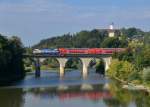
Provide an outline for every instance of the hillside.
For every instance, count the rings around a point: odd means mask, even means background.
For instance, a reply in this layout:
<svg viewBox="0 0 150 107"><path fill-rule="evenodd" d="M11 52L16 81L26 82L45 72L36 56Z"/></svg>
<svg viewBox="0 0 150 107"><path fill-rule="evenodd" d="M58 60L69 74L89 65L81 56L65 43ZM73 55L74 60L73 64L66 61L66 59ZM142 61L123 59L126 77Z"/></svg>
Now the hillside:
<svg viewBox="0 0 150 107"><path fill-rule="evenodd" d="M73 34L65 34L61 36L58 36L42 40L37 44L32 47L35 48L57 48L61 47L70 48L90 48L103 47L107 47L104 43L102 42L110 42L110 41L114 44L118 44L114 46L112 46L109 44L111 46L107 46L110 47L125 47L127 45L126 41L119 41L119 39L115 38L116 39L106 40L108 37L108 32L105 30L97 30L95 29L91 31L86 31L86 30L78 32L79 33ZM129 28L127 29L123 28L119 30L123 33L121 34L127 38L132 38L141 35L139 36L144 36L150 34L149 32L145 32L139 29L135 28ZM122 43L124 44L121 44Z"/></svg>

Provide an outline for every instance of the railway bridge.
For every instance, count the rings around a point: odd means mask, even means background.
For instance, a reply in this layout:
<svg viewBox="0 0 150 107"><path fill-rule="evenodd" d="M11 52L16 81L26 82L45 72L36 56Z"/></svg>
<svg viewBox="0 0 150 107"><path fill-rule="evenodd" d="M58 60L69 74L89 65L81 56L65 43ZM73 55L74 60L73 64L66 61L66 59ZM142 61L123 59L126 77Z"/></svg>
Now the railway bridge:
<svg viewBox="0 0 150 107"><path fill-rule="evenodd" d="M105 69L106 72L109 68L110 63L111 65L112 54L72 54L63 56L57 55L40 54L36 55L37 54L32 54L30 55L24 55L25 59L27 57L33 58L34 59L35 71L35 75L36 77L40 77L40 59L47 58L56 58L59 63L59 70L60 78L63 78L65 73L65 66L67 62L69 59L70 58L79 58L81 61L83 65L82 68L82 76L84 79L88 77L88 70L90 62L94 59L102 59L104 63Z"/></svg>

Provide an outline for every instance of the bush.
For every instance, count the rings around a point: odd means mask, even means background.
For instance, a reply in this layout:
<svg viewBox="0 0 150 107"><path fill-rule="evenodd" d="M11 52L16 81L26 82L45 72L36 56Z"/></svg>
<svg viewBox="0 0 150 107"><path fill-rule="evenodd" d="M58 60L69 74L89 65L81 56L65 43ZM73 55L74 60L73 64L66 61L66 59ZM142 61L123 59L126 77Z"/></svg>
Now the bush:
<svg viewBox="0 0 150 107"><path fill-rule="evenodd" d="M134 80L132 81L131 82L131 83L136 84L141 84L143 82L139 80Z"/></svg>
<svg viewBox="0 0 150 107"><path fill-rule="evenodd" d="M142 79L141 72L139 72L135 70L136 71L132 72L130 76L128 77L128 81L132 81L132 82L137 80L142 81Z"/></svg>
<svg viewBox="0 0 150 107"><path fill-rule="evenodd" d="M149 68L145 68L143 71L143 81L147 83L150 83L150 66Z"/></svg>
<svg viewBox="0 0 150 107"><path fill-rule="evenodd" d="M133 64L129 63L131 62L125 61L120 61L116 59L114 60L112 60L112 62L110 66L110 69L108 71L108 75L114 76L122 80L128 80L129 76L135 71Z"/></svg>

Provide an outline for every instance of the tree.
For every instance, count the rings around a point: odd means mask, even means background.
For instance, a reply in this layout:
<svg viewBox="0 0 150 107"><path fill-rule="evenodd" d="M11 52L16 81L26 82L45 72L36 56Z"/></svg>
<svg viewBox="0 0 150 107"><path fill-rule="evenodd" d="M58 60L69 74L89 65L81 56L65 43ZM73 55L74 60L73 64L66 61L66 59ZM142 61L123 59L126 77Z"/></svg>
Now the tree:
<svg viewBox="0 0 150 107"><path fill-rule="evenodd" d="M149 83L150 83L150 66L149 68L145 68L143 71L143 78L144 82Z"/></svg>
<svg viewBox="0 0 150 107"><path fill-rule="evenodd" d="M126 39L121 39L120 37L120 39L117 37L107 37L109 38L105 38L103 42L101 43L101 47L106 48L123 48L128 46L128 43Z"/></svg>
<svg viewBox="0 0 150 107"><path fill-rule="evenodd" d="M18 37L14 37L10 38L9 39L1 35L0 36L0 84L5 84L9 82L11 82L15 80L18 80L23 78L25 74L24 71L23 54L24 50L23 46L19 38Z"/></svg>
<svg viewBox="0 0 150 107"><path fill-rule="evenodd" d="M117 57L120 61L123 60L121 61L126 61L133 62L134 60L133 50L129 47L129 48L126 49L126 50L119 53L117 53Z"/></svg>
<svg viewBox="0 0 150 107"><path fill-rule="evenodd" d="M142 33L144 32L139 29L132 27L131 28L125 29L126 28L121 29L121 31L123 34L124 35L125 35L130 38L134 36L144 34Z"/></svg>
<svg viewBox="0 0 150 107"><path fill-rule="evenodd" d="M127 61L120 61L116 59L115 59L113 60L112 61L112 62L108 71L108 75L116 77L122 80L127 80L128 78L132 73L133 72L135 71L134 66L134 65Z"/></svg>
<svg viewBox="0 0 150 107"><path fill-rule="evenodd" d="M143 61L142 59L143 63L143 67L149 67L150 65L150 45L146 45L143 49L142 53Z"/></svg>
<svg viewBox="0 0 150 107"><path fill-rule="evenodd" d="M105 66L103 61L101 60L97 62L96 65L96 73L102 74L105 75L105 70L104 66Z"/></svg>

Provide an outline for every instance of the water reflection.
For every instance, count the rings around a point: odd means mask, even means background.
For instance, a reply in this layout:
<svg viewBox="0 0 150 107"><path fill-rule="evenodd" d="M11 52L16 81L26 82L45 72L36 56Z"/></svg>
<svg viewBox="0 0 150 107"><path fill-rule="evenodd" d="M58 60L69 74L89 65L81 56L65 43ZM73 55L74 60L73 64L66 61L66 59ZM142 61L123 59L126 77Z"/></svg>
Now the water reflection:
<svg viewBox="0 0 150 107"><path fill-rule="evenodd" d="M35 88L27 90L27 93L29 93L37 97L38 97L51 100L55 99L55 98L61 101L76 99L82 99L87 100L87 99L92 101L95 100L99 100L105 98L105 99L110 98L112 97L111 93L107 90L102 90L103 85L89 85L93 88L89 90L89 88L84 88L84 90L81 90L82 84L80 87L80 85L78 86L68 86L68 88L64 90L64 89L61 90L57 88L59 87L47 88Z"/></svg>
<svg viewBox="0 0 150 107"><path fill-rule="evenodd" d="M109 84L109 89L110 93L114 96L110 99L104 99L105 104L109 107L111 106L112 107L149 107L150 105L150 96L147 92L135 91L131 91L122 89L117 82L114 81Z"/></svg>
<svg viewBox="0 0 150 107"><path fill-rule="evenodd" d="M22 107L24 105L24 101L25 101L23 96L24 96L25 93L24 93L23 89L0 89L0 107Z"/></svg>
<svg viewBox="0 0 150 107"><path fill-rule="evenodd" d="M109 81L105 78L100 78L96 76L92 76L86 80L82 80L77 77L73 78L69 76L65 78L62 80L52 78L48 78L46 73L46 77L41 78L37 80L31 77L22 83L21 87L14 87L10 87L0 88L0 107L82 107L80 106L87 107L149 107L150 105L150 96L148 93L139 91L131 91L120 88L122 87L116 81L112 80ZM36 87L22 87L23 86L30 85L28 86L32 85L41 84ZM57 85L51 86L52 85L47 86L43 85L43 83L50 84L57 83ZM32 79L32 84L31 82ZM69 84L74 84L72 85Z"/></svg>
<svg viewBox="0 0 150 107"><path fill-rule="evenodd" d="M94 85L86 84L84 90L82 89L83 85L71 86L63 86L68 88L63 89L59 89L60 86L56 87L43 87L39 88L13 89L0 89L0 107L48 107L52 106L53 107L65 107L69 106L74 107L78 105L79 106L94 107L92 106L112 107L149 107L150 103L150 97L147 93L143 92L134 91L130 91L122 89L115 83L113 82L109 83L109 89L107 83L107 90L106 88L106 84L100 84ZM90 85L90 90L89 88Z"/></svg>

